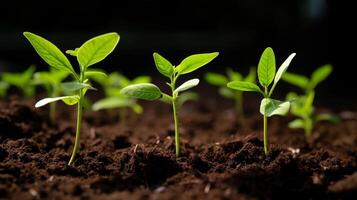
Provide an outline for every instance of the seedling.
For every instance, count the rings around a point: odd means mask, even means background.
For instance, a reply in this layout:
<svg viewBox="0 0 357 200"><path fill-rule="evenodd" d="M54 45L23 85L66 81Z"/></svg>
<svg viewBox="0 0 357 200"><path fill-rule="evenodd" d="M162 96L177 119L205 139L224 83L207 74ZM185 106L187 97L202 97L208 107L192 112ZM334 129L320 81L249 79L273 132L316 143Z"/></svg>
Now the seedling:
<svg viewBox="0 0 357 200"><path fill-rule="evenodd" d="M32 83L32 77L35 71L35 66L31 66L23 72L21 73L16 73L6 72L2 74L2 76L3 86L6 91L10 86L13 86L17 88L22 94L25 98L33 97L35 93L35 87Z"/></svg>
<svg viewBox="0 0 357 200"><path fill-rule="evenodd" d="M238 114L243 118L244 118L243 98L243 94L242 91L236 90L232 90L226 87L228 82L237 81L243 81L248 82L255 83L256 79L256 69L255 67L251 67L247 76L243 77L239 72L229 69L226 71L226 75L221 74L219 73L209 72L205 74L205 80L210 84L214 86L218 86L219 88L219 94L224 97L228 99L232 99L235 103L235 107Z"/></svg>
<svg viewBox="0 0 357 200"><path fill-rule="evenodd" d="M123 75L117 72L113 72L106 77L95 77L94 80L101 85L105 92L105 98L98 101L93 104L92 109L95 111L99 110L106 109L122 108L119 113L120 121L124 122L125 120L126 108L131 108L134 112L138 114L142 113L143 109L141 105L137 103L135 99L128 98L127 96L120 93L121 89L132 84L149 83L152 79L148 76L139 76L131 80Z"/></svg>
<svg viewBox="0 0 357 200"><path fill-rule="evenodd" d="M332 70L332 65L324 65L315 70L312 74L310 78L305 76L293 73L285 73L282 79L285 81L302 89L304 93L303 95L299 95L293 92L288 93L286 99L292 102L291 109L291 113L298 118L292 121L288 124L291 129L300 128L304 129L305 135L307 137L311 136L312 131L316 123L320 121L327 121L336 123L340 120L337 117L329 114L321 114L315 115L315 110L313 104L315 96L315 89L318 84L324 80L331 74Z"/></svg>
<svg viewBox="0 0 357 200"><path fill-rule="evenodd" d="M46 89L47 93L50 97L54 98L62 94L63 90L61 86L62 81L69 75L69 71L64 71L53 69L55 68L50 68L50 71L48 71L36 72L33 77L33 83L36 85L41 85ZM50 105L49 116L52 123L55 123L56 113L56 102L52 102Z"/></svg>
<svg viewBox="0 0 357 200"><path fill-rule="evenodd" d="M103 73L95 70L88 70L89 67L101 61L109 55L114 49L119 41L120 37L117 33L108 33L93 38L87 41L80 47L66 52L76 57L79 64L79 75L75 72L71 64L65 55L53 44L44 38L29 32L24 32L24 35L29 41L41 58L50 66L60 71L65 71L72 75L75 81L72 82L62 83L62 87L77 94L72 95L48 98L42 99L36 103L35 107L40 107L53 102L61 100L68 105L73 105L77 104L77 114L76 137L74 147L68 165L72 164L79 149L80 136L83 105L83 99L88 89L94 89L88 82L90 77L95 76L103 76Z"/></svg>
<svg viewBox="0 0 357 200"><path fill-rule="evenodd" d="M149 83L136 84L128 86L122 89L121 92L129 97L147 100L161 100L166 103L172 104L174 122L175 126L175 149L177 158L180 154L179 129L179 122L178 115L179 109L178 100L180 96L180 93L198 85L200 80L196 78L187 81L178 87L176 85L178 78L182 75L190 73L207 64L220 54L216 52L212 53L198 54L192 55L184 59L178 66L174 66L166 59L157 53L153 54L154 59L157 70L163 75L169 78L170 82L166 83L168 84L171 90L171 95L166 94L162 92L156 85Z"/></svg>
<svg viewBox="0 0 357 200"><path fill-rule="evenodd" d="M233 81L227 84L228 87L234 89L233 90L259 92L264 97L261 102L260 107L260 113L264 116L263 123L263 130L264 150L265 156L269 153L267 129L268 129L267 118L276 115L285 115L288 113L290 106L290 102L285 100L285 102L277 100L270 98L278 82L281 78L284 73L287 69L290 63L296 54L294 53L289 56L281 65L276 73L276 68L275 55L272 48L268 47L264 51L260 59L258 66L258 77L260 85L264 88L261 90L259 86L251 82L243 81ZM273 81L273 85L269 90L269 87Z"/></svg>

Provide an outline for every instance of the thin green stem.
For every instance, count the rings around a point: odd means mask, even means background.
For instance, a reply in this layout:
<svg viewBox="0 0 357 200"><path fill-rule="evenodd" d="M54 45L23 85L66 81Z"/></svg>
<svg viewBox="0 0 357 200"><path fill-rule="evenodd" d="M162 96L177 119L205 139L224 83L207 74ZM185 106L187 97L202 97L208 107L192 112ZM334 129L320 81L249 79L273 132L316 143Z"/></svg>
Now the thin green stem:
<svg viewBox="0 0 357 200"><path fill-rule="evenodd" d="M244 119L244 115L243 104L242 92L236 92L235 97L235 106L238 113L241 118Z"/></svg>
<svg viewBox="0 0 357 200"><path fill-rule="evenodd" d="M264 149L265 155L268 155L269 153L268 143L267 126L268 126L267 123L267 117L265 113L264 114L264 134L263 132L264 136L263 134L264 140Z"/></svg>
<svg viewBox="0 0 357 200"><path fill-rule="evenodd" d="M264 152L266 156L269 154L269 150L268 135L268 126L267 128L268 124L267 121L268 121L266 113L266 109L264 109L264 117L263 122L264 120L263 124L264 128L263 126L263 134L264 148ZM268 92L268 88L266 87L264 87L264 92L265 98L268 98L270 94Z"/></svg>
<svg viewBox="0 0 357 200"><path fill-rule="evenodd" d="M179 132L179 125L178 112L177 99L175 98L174 97L172 103L174 119L175 129L175 143L176 157L179 157L180 153L180 149Z"/></svg>
<svg viewBox="0 0 357 200"><path fill-rule="evenodd" d="M79 101L77 105L77 117L76 134L75 142L74 146L70 160L68 163L68 165L70 165L74 162L76 154L77 154L79 150L80 140L81 128L82 120L83 102L83 89L80 89L79 92L79 97L80 97ZM84 79L84 73L81 72L80 78L80 82L83 83Z"/></svg>
<svg viewBox="0 0 357 200"><path fill-rule="evenodd" d="M178 113L178 109L177 100L178 94L174 92L175 90L176 81L179 75L175 76L175 74L171 79L171 85L170 83L172 94L172 105L174 118L175 134L175 147L176 157L179 157L180 153L180 149L179 132L179 124Z"/></svg>
<svg viewBox="0 0 357 200"><path fill-rule="evenodd" d="M56 113L56 102L54 102L50 104L49 113L50 120L53 125L55 123Z"/></svg>

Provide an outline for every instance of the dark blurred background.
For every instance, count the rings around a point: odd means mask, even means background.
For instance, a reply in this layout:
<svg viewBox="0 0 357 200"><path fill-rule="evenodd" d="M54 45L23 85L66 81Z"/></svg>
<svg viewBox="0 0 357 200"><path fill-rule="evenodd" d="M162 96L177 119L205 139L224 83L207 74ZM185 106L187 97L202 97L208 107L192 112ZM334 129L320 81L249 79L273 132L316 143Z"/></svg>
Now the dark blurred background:
<svg viewBox="0 0 357 200"><path fill-rule="evenodd" d="M292 52L296 52L297 56L293 62L289 70L294 72L310 74L316 67L328 63L334 64L334 73L328 80L320 85L319 89L326 98L343 98L356 99L356 83L353 71L355 67L353 50L349 48L354 46L355 36L351 31L356 24L348 5L344 1L322 0L266 0L262 1L254 0L239 1L235 0L219 1L197 0L157 1L151 0L130 0L109 3L104 1L95 2L89 1L17 1L1 3L0 22L0 63L1 71L7 70L16 71L22 70L31 64L37 64L40 69L46 69L46 66L22 35L22 31L30 31L38 34L48 39L59 46L61 50L72 49L79 46L85 41L98 34L114 31L119 33L121 37L118 47L112 55L98 66L103 66L108 70L119 70L130 76L146 73L157 75L153 62L152 53L156 50L177 65L187 55L195 53L219 51L221 55L213 63L197 73L201 73L205 70L223 71L227 66L246 73L251 65L257 65L261 53L267 45L273 47L279 64Z"/></svg>

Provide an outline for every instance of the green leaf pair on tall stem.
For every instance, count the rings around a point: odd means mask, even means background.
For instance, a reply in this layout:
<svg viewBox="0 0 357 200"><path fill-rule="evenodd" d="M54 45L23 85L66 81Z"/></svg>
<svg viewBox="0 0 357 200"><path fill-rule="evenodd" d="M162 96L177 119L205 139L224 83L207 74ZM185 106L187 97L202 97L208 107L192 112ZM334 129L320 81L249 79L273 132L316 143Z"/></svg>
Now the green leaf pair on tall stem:
<svg viewBox="0 0 357 200"><path fill-rule="evenodd" d="M76 57L79 65L79 73L76 73L67 57L61 52L61 50L52 43L44 38L35 34L28 32L24 32L24 35L28 40L41 58L51 67L60 71L68 72L73 77L74 81L72 82L63 83L62 86L69 92L73 92L73 95L64 96L47 98L43 99L36 103L35 107L40 107L50 103L62 100L62 101L68 105L73 105L77 104L77 116L76 137L74 147L68 165L70 165L74 162L76 154L79 151L83 104L83 100L87 90L94 89L89 83L90 76L101 75L101 72L88 70L89 67L101 61L109 55L114 49L118 43L120 38L117 33L108 33L93 38L84 43L81 47L66 52L69 54Z"/></svg>
<svg viewBox="0 0 357 200"><path fill-rule="evenodd" d="M161 91L156 85L149 83L136 84L128 86L122 89L121 92L129 97L147 100L160 100L164 102L172 105L175 128L175 150L177 158L180 154L179 129L179 121L178 117L179 107L178 101L181 93L199 84L199 79L195 78L187 81L177 87L176 86L178 78L182 75L190 73L207 64L217 57L219 53L215 52L216 53L210 53L198 54L192 55L186 58L177 66L172 65L169 61L159 54L155 52L153 55L156 67L159 72L170 80L167 84L171 90L171 94L166 94Z"/></svg>
<svg viewBox="0 0 357 200"><path fill-rule="evenodd" d="M258 76L259 82L263 89L262 89L257 85L251 82L243 81L233 81L227 84L228 87L235 90L244 91L250 91L260 93L263 97L260 106L260 112L263 116L263 129L264 151L265 155L268 155L269 151L268 134L268 117L275 115L285 115L288 113L290 106L290 102L285 100L285 102L273 99L271 96L277 84L287 69L290 63L296 54L294 53L289 56L281 65L276 73L276 64L274 51L271 47L266 48L261 56L258 66ZM273 82L273 84L269 89L269 87Z"/></svg>

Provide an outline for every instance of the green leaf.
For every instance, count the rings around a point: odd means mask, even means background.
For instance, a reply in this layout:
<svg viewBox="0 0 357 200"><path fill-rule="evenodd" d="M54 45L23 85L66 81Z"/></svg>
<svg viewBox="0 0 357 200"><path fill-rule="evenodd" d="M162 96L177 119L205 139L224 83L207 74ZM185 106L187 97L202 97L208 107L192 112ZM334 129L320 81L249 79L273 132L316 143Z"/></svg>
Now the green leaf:
<svg viewBox="0 0 357 200"><path fill-rule="evenodd" d="M85 69L86 68L92 65L101 61L111 53L119 42L120 36L116 33L108 33L93 38L84 43L78 50L77 55L77 59L80 64L81 67Z"/></svg>
<svg viewBox="0 0 357 200"><path fill-rule="evenodd" d="M210 62L220 54L217 52L213 52L215 53L210 53L198 54L192 55L186 58L175 68L175 72L177 72L180 74L186 74L191 72L209 63Z"/></svg>
<svg viewBox="0 0 357 200"><path fill-rule="evenodd" d="M277 100L276 100L269 98L263 98L260 105L260 112L263 116L265 112L268 118L274 115L285 115L288 113L290 106L290 102L284 102Z"/></svg>
<svg viewBox="0 0 357 200"><path fill-rule="evenodd" d="M234 99L235 97L235 92L242 92L240 91L234 91L226 87L220 87L218 91L220 95L226 98L230 99Z"/></svg>
<svg viewBox="0 0 357 200"><path fill-rule="evenodd" d="M90 85L91 84L77 82L73 81L75 82L69 82L61 83L61 87L62 87L65 93L69 93L72 92L77 91L84 88L87 89L97 90Z"/></svg>
<svg viewBox="0 0 357 200"><path fill-rule="evenodd" d="M224 75L217 73L210 72L206 73L204 77L207 82L212 85L217 86L225 86L229 81Z"/></svg>
<svg viewBox="0 0 357 200"><path fill-rule="evenodd" d="M48 64L52 67L53 67L59 70L64 70L69 72L76 77L78 77L77 76L72 66L66 56L53 44L44 38L32 33L28 32L24 32L24 35L28 40L42 59Z"/></svg>
<svg viewBox="0 0 357 200"><path fill-rule="evenodd" d="M128 107L132 106L133 102L133 101L127 98L110 97L99 100L92 105L92 110L96 111L104 109L110 109L117 108Z"/></svg>
<svg viewBox="0 0 357 200"><path fill-rule="evenodd" d="M248 74L244 79L244 81L249 82L255 83L256 81L256 72L257 74L256 69L255 67L250 67L249 73Z"/></svg>
<svg viewBox="0 0 357 200"><path fill-rule="evenodd" d="M242 76L239 72L233 71L232 69L228 68L226 71L226 72L228 76L230 81L242 81L243 77ZM227 83L229 82L228 80Z"/></svg>
<svg viewBox="0 0 357 200"><path fill-rule="evenodd" d="M107 74L105 72L96 70L86 70L84 74L85 78L91 78L96 77L107 78Z"/></svg>
<svg viewBox="0 0 357 200"><path fill-rule="evenodd" d="M316 120L317 122L322 121L326 121L336 124L340 122L340 118L337 116L331 114L323 113L325 114L320 114L316 116Z"/></svg>
<svg viewBox="0 0 357 200"><path fill-rule="evenodd" d="M332 70L332 65L329 65L329 64L320 67L312 73L311 79L312 89L318 84L324 80L331 74Z"/></svg>
<svg viewBox="0 0 357 200"><path fill-rule="evenodd" d="M162 94L160 90L156 85L149 83L140 83L142 84L137 84L131 85L126 87L121 90L121 93L129 97L134 98L148 100L156 100L161 98Z"/></svg>
<svg viewBox="0 0 357 200"><path fill-rule="evenodd" d="M147 76L139 76L135 78L130 82L133 84L146 83L150 83L151 81L151 77Z"/></svg>
<svg viewBox="0 0 357 200"><path fill-rule="evenodd" d="M39 101L35 104L35 106L36 108L41 107L49 103L50 103L61 100L68 105L73 105L77 103L78 103L79 99L80 99L78 95L73 95L75 96L66 96L51 98L46 98Z"/></svg>
<svg viewBox="0 0 357 200"><path fill-rule="evenodd" d="M185 103L189 101L197 101L199 99L199 95L197 93L193 92L183 92L183 94L182 92L177 100L179 107L180 107Z"/></svg>
<svg viewBox="0 0 357 200"><path fill-rule="evenodd" d="M159 54L155 52L153 55L154 60L157 70L163 75L170 78L173 75L174 71L174 67L169 61Z"/></svg>
<svg viewBox="0 0 357 200"><path fill-rule="evenodd" d="M284 73L285 73L293 58L295 57L296 53L292 53L282 64L279 68L275 76L274 81L274 85L278 84L277 83L280 79Z"/></svg>
<svg viewBox="0 0 357 200"><path fill-rule="evenodd" d="M309 83L309 79L306 77L302 75L287 72L282 76L282 80L283 80L291 84L301 88L305 90L307 87Z"/></svg>
<svg viewBox="0 0 357 200"><path fill-rule="evenodd" d="M305 128L305 122L301 119L296 119L288 123L288 127L292 129Z"/></svg>
<svg viewBox="0 0 357 200"><path fill-rule="evenodd" d="M312 91L308 93L304 99L304 101L303 112L309 115L312 114L313 108L313 104L315 95L316 94Z"/></svg>
<svg viewBox="0 0 357 200"><path fill-rule="evenodd" d="M269 47L265 49L260 59L258 66L258 77L260 84L264 87L268 87L274 79L276 67L275 60L275 56L272 48Z"/></svg>
<svg viewBox="0 0 357 200"><path fill-rule="evenodd" d="M72 56L76 57L78 54L78 52L79 48L75 48L74 50L66 50L66 53Z"/></svg>
<svg viewBox="0 0 357 200"><path fill-rule="evenodd" d="M197 79L192 79L185 82L177 88L176 88L174 92L177 93L187 90L198 85L199 83L199 79L195 78Z"/></svg>
<svg viewBox="0 0 357 200"><path fill-rule="evenodd" d="M262 92L259 87L255 84L250 82L240 81L232 81L227 84L227 88L228 87L235 90L244 91L252 91L260 93L262 93Z"/></svg>
<svg viewBox="0 0 357 200"><path fill-rule="evenodd" d="M136 103L135 103L131 105L131 109L137 114L141 114L143 111L143 107L140 105Z"/></svg>
<svg viewBox="0 0 357 200"><path fill-rule="evenodd" d="M6 95L7 91L8 87L9 89L9 84L5 82L1 81L0 82L0 97L4 97Z"/></svg>

